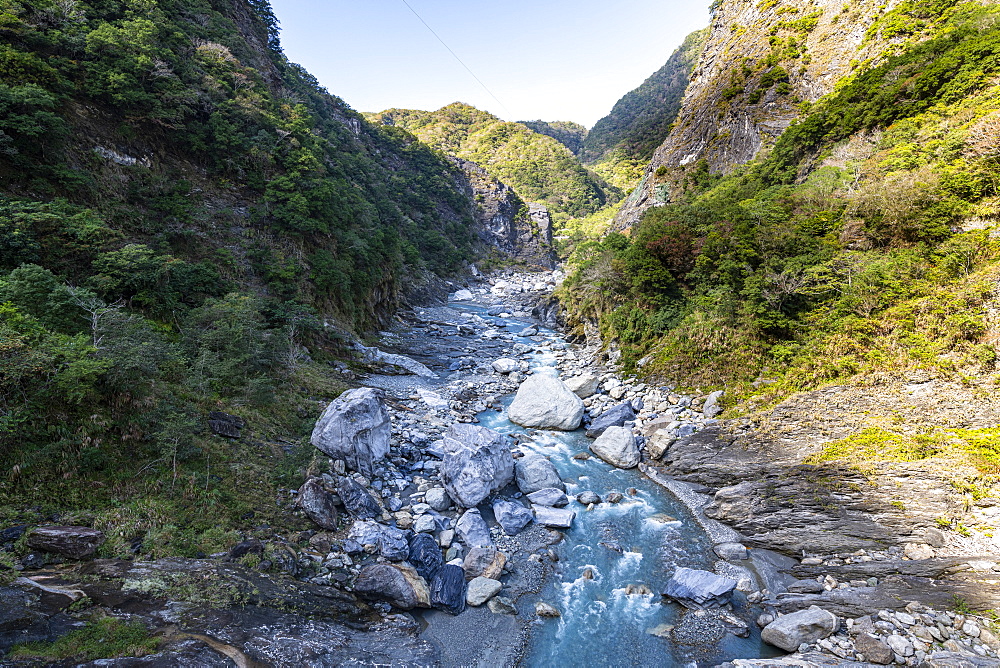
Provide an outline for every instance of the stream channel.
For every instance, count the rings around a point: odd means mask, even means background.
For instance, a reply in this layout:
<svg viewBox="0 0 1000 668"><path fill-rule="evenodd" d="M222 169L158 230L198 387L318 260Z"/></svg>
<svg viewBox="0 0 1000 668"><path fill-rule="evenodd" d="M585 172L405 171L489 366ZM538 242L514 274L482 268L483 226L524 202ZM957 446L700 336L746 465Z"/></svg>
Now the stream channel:
<svg viewBox="0 0 1000 668"><path fill-rule="evenodd" d="M489 613L486 608L470 609L453 619L435 610L422 614L428 640L441 647L455 640L470 647L485 642L485 635L498 632L508 639L492 639L497 650L507 641L518 649L502 657L489 651L466 664L461 651L444 652L445 665L502 665L514 662L531 667L566 666L712 666L731 659L773 656L781 653L763 643L754 620L761 610L747 603L744 593L735 592L732 612L750 627L746 639L727 631L715 617L662 601L660 594L676 567L710 570L738 579L751 578L754 590L767 586L768 574L748 560L745 567L718 560L711 548L726 529L699 516L696 495L685 495L682 485L678 490L689 503L637 470L619 470L595 457L580 461L572 455L588 451L591 442L582 429L572 432L526 430L508 421L506 410L513 395L503 398L504 411L488 410L477 415L480 424L505 434L531 434L531 439L519 438L521 451L534 451L549 458L560 472L570 499L589 489L604 499L610 491L624 494L622 502L597 504L591 511L572 499L569 508L578 511L574 523L554 549L559 558L540 586L519 599L515 629L486 625L475 616L509 617ZM560 333L542 328L535 337L500 340L453 337L449 356L441 357L443 340L424 337L418 327L393 333L393 350L415 358L440 374L439 380L412 376L370 376L365 383L399 395L473 378L468 371L449 371L461 357L454 351L474 346L479 357L490 363L516 342L532 346L529 362L533 368L558 364L552 351L568 347ZM501 332L518 332L532 323L524 319L490 316L485 305L452 302L447 308L417 309L418 317L462 323L476 316ZM534 619L534 601L545 601L560 610L561 618ZM482 505L483 515L494 525L488 504ZM515 567L527 554L514 555Z"/></svg>

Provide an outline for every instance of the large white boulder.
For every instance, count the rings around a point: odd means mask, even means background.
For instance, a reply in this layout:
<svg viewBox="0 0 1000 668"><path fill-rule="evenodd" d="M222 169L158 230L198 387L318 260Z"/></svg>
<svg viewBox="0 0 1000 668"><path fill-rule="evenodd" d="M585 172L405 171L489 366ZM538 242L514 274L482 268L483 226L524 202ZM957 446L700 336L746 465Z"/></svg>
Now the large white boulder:
<svg viewBox="0 0 1000 668"><path fill-rule="evenodd" d="M522 383L508 410L509 420L524 427L570 431L577 429L581 424L584 412L583 400L571 391L554 372L537 372Z"/></svg>
<svg viewBox="0 0 1000 668"><path fill-rule="evenodd" d="M631 430L623 427L612 426L607 428L590 446L591 451L604 461L618 468L628 469L636 467L640 461L640 452Z"/></svg>
<svg viewBox="0 0 1000 668"><path fill-rule="evenodd" d="M384 458L389 452L391 432L390 416L384 405L384 394L381 390L370 388L355 388L347 391L330 403L314 427L311 437L311 444L332 458L344 460L347 466L369 477L373 474L376 463Z"/></svg>
<svg viewBox="0 0 1000 668"><path fill-rule="evenodd" d="M455 424L445 433L443 443L444 454L440 474L444 488L455 503L466 508L475 507L490 495L508 485L514 478L514 460L504 436L490 429L470 424Z"/></svg>
<svg viewBox="0 0 1000 668"><path fill-rule="evenodd" d="M790 652L796 651L801 644L814 642L820 639L828 637L837 631L838 625L838 619L834 614L813 605L808 609L781 616L766 626L761 633L761 639L768 643Z"/></svg>
<svg viewBox="0 0 1000 668"><path fill-rule="evenodd" d="M599 387L599 379L596 375L588 373L567 378L564 382L567 388L582 399L586 399L595 394Z"/></svg>

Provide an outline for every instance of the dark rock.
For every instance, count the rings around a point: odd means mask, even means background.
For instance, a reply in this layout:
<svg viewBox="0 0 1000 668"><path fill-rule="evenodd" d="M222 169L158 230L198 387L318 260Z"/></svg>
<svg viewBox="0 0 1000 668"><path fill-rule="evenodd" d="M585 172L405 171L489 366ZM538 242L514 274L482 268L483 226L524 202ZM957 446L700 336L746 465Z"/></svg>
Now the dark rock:
<svg viewBox="0 0 1000 668"><path fill-rule="evenodd" d="M231 559L239 559L249 554L263 555L264 550L264 545L259 539L251 539L239 543L229 550L228 557Z"/></svg>
<svg viewBox="0 0 1000 668"><path fill-rule="evenodd" d="M612 426L623 427L625 423L636 419L636 415L630 403L622 403L609 409L593 420L587 432L587 436L591 438L598 438L607 428Z"/></svg>
<svg viewBox="0 0 1000 668"><path fill-rule="evenodd" d="M410 548L408 560L426 581L431 582L444 564L441 548L433 537L425 533L417 533L410 541Z"/></svg>
<svg viewBox="0 0 1000 668"><path fill-rule="evenodd" d="M349 467L371 478L376 463L382 460L389 452L391 429L390 418L384 404L385 395L381 390L370 388L357 388L346 391L329 405L315 425L310 443L332 458L344 460Z"/></svg>
<svg viewBox="0 0 1000 668"><path fill-rule="evenodd" d="M441 480L449 496L462 507L471 508L479 504L491 494L503 488L514 479L514 461L505 437L497 432L483 427L469 424L456 424L449 428L444 437L444 454L441 470Z"/></svg>
<svg viewBox="0 0 1000 668"><path fill-rule="evenodd" d="M510 501L497 501L493 506L494 514L498 522L508 536L514 536L532 522L534 518L532 511L519 503Z"/></svg>
<svg viewBox="0 0 1000 668"><path fill-rule="evenodd" d="M0 531L0 542L13 542L18 540L25 534L28 529L29 525L19 525L6 528Z"/></svg>
<svg viewBox="0 0 1000 668"><path fill-rule="evenodd" d="M105 541L105 535L99 530L87 527L65 526L36 527L28 536L27 541L29 546L35 549L75 559L84 559L93 555L101 544Z"/></svg>
<svg viewBox="0 0 1000 668"><path fill-rule="evenodd" d="M306 481L300 489L296 502L311 520L324 529L336 530L338 515L333 496L325 490L322 479L314 477Z"/></svg>
<svg viewBox="0 0 1000 668"><path fill-rule="evenodd" d="M229 438L238 439L241 435L241 430L245 427L245 423L243 419L229 414L214 411L209 413L208 418L208 423L211 430L214 434Z"/></svg>
<svg viewBox="0 0 1000 668"><path fill-rule="evenodd" d="M686 607L699 609L717 607L728 603L737 584L735 580L723 577L710 572L680 567L674 573L663 592L664 597L678 602Z"/></svg>
<svg viewBox="0 0 1000 668"><path fill-rule="evenodd" d="M586 491L577 495L576 500L583 505L597 504L601 503L601 499L599 495L592 491Z"/></svg>
<svg viewBox="0 0 1000 668"><path fill-rule="evenodd" d="M460 567L446 563L441 569L438 574L433 580L430 587L432 606L455 615L459 614L465 610L466 604L466 580L464 570Z"/></svg>
<svg viewBox="0 0 1000 668"><path fill-rule="evenodd" d="M349 514L355 519L374 519L380 517L383 511L380 505L364 487L356 481L348 476L342 476L338 482L337 493Z"/></svg>
<svg viewBox="0 0 1000 668"><path fill-rule="evenodd" d="M386 564L373 564L363 568L355 581L354 591L363 597L375 600L383 600L402 610L409 610L419 607L430 607L431 597L426 583L413 568L404 565Z"/></svg>

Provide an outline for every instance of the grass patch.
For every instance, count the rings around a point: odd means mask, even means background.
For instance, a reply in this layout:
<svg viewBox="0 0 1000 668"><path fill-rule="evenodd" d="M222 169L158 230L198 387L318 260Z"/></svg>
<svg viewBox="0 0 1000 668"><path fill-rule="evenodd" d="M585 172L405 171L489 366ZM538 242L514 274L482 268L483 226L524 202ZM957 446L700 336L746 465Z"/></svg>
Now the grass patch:
<svg viewBox="0 0 1000 668"><path fill-rule="evenodd" d="M155 652L159 644L158 640L150 636L149 632L141 623L124 621L114 617L94 618L88 625L51 642L30 643L16 646L11 649L9 659L34 659L46 661L72 660L81 662L102 659L144 656Z"/></svg>

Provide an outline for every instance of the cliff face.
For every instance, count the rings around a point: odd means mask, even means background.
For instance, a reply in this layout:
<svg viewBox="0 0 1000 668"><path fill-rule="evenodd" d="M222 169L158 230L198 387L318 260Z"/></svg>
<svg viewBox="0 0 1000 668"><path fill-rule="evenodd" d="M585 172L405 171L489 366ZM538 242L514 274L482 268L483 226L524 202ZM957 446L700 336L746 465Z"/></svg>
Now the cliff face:
<svg viewBox="0 0 1000 668"><path fill-rule="evenodd" d="M450 159L461 169L468 194L474 202L478 236L486 244L513 258L529 264L551 269L555 266L551 219L547 208L538 204L526 204L511 187L491 176L476 163L458 158Z"/></svg>
<svg viewBox="0 0 1000 668"><path fill-rule="evenodd" d="M736 166L747 162L772 143L799 115L802 102L813 102L832 91L839 80L858 64L882 53L887 42L869 37L869 30L879 17L901 3L897 1L860 0L845 5L841 0L722 0L715 7L707 41L694 70L673 130L654 154L640 184L623 205L615 221L615 229L626 229L635 224L647 208L670 201L670 182L703 161L711 173L727 173Z"/></svg>

